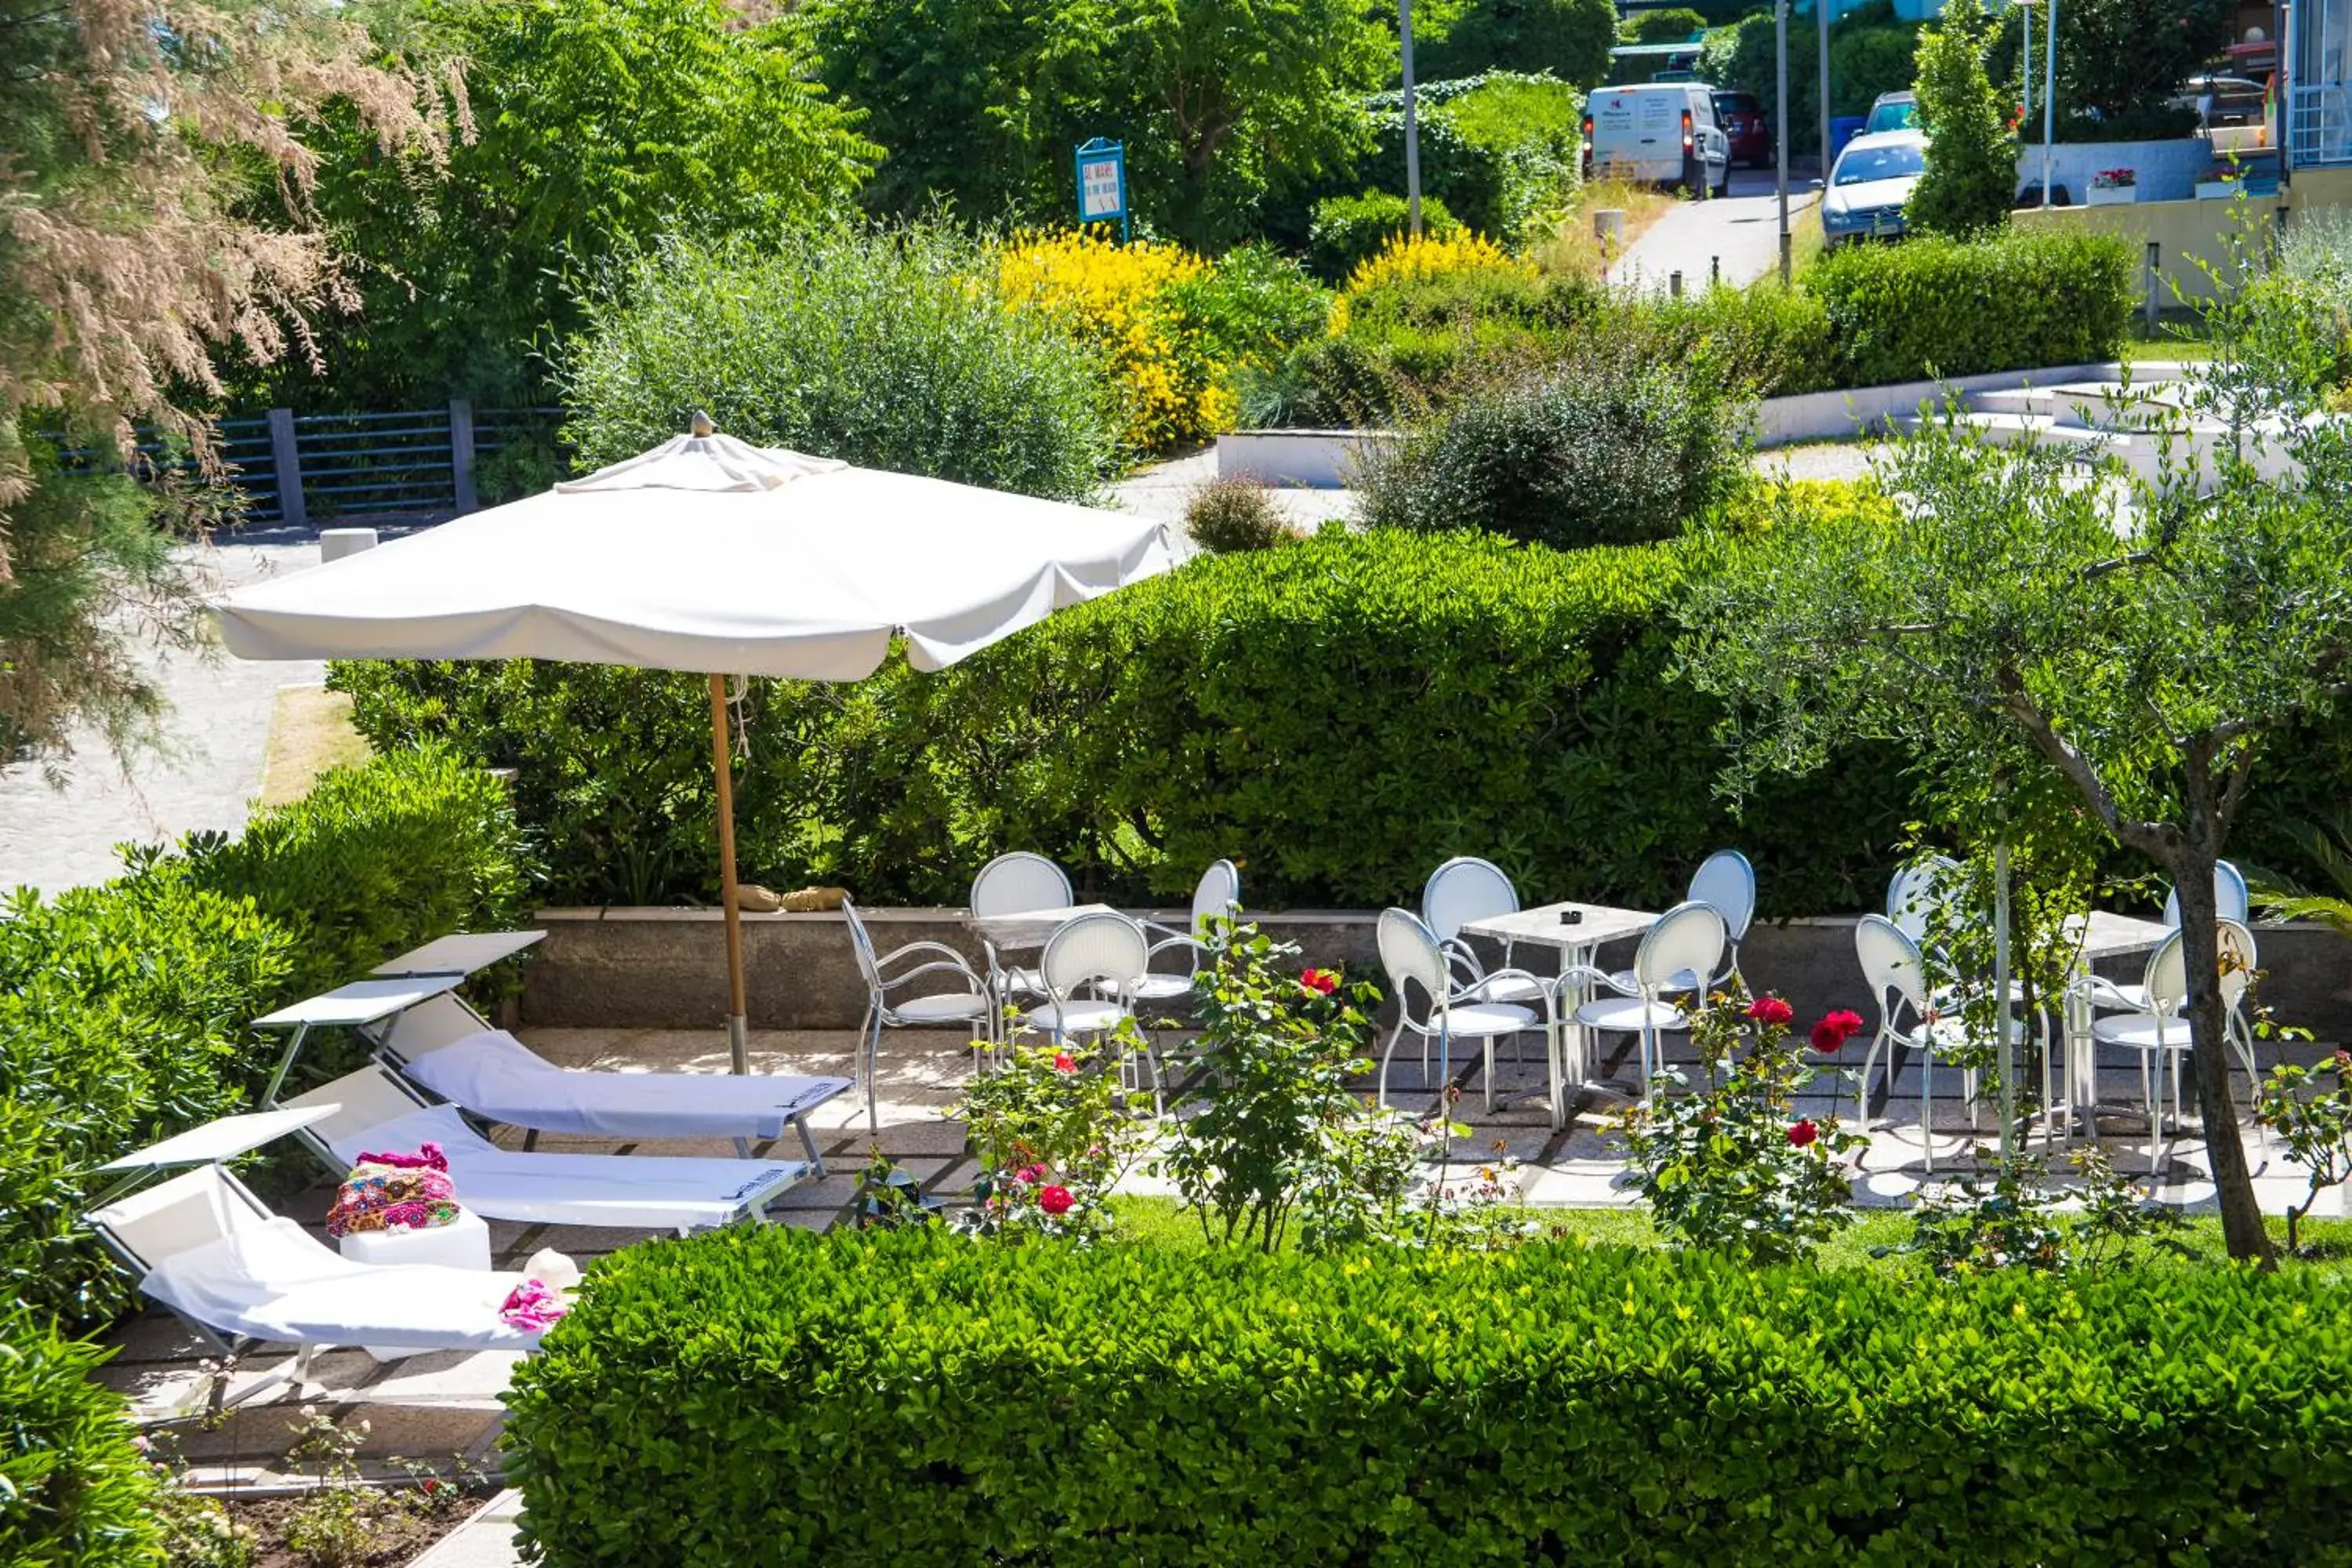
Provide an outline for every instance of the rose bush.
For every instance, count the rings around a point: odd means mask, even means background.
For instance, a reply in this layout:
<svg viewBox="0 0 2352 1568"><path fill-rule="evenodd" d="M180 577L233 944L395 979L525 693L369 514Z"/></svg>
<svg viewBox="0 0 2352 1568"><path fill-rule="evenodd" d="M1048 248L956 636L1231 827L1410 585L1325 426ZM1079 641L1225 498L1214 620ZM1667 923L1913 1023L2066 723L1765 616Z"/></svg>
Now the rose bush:
<svg viewBox="0 0 2352 1568"><path fill-rule="evenodd" d="M955 1215L956 1228L972 1236L1013 1239L1037 1235L1091 1239L1108 1231L1114 1220L1107 1194L1137 1157L1146 1128L1126 1105L1116 1073L1088 1069L1141 1046L1129 1023L1099 1047L1036 1047L1016 1037L1002 1065L974 1077L949 1116L963 1121L982 1173L971 1191L970 1205Z"/></svg>
<svg viewBox="0 0 2352 1568"><path fill-rule="evenodd" d="M1780 997L1760 997L1745 1004L1719 993L1694 1013L1690 1033L1706 1077L1702 1087L1685 1095L1688 1080L1678 1068L1660 1073L1650 1102L1629 1110L1622 1122L1632 1153L1635 1188L1649 1201L1654 1225L1675 1245L1730 1250L1759 1262L1790 1261L1850 1223L1851 1187L1841 1158L1866 1142L1832 1115L1822 1121L1796 1113L1797 1096L1819 1076L1792 1035L1793 1010ZM1850 1012L1823 1018L1809 1034L1814 1044L1832 1035L1843 1045Z"/></svg>

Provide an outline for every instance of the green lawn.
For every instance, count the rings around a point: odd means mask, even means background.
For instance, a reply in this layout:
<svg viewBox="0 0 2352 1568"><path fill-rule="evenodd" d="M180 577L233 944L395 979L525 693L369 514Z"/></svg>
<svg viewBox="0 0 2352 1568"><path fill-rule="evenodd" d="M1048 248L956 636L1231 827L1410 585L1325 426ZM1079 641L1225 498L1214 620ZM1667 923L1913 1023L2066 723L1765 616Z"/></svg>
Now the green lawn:
<svg viewBox="0 0 2352 1568"><path fill-rule="evenodd" d="M1853 1225L1819 1250L1818 1260L1829 1268L1871 1267L1924 1272L1924 1266L1906 1257L1874 1258L1873 1248L1900 1247L1912 1232L1907 1213L1875 1209L1860 1215ZM1111 1200L1119 1237L1150 1245L1193 1250L1207 1246L1197 1216L1173 1198L1123 1196ZM1580 1240L1589 1247L1647 1247L1660 1244L1644 1209L1541 1209L1528 1211L1543 1219L1558 1237ZM2315 1268L2333 1274L2352 1272L2352 1220L2311 1219L2301 1227L2307 1259L2294 1267ZM2226 1261L2218 1218L2195 1215L2180 1237L2196 1254L2196 1263L2163 1257L2153 1260L2164 1267L2196 1267ZM2284 1221L2275 1218L2270 1223L2273 1238L2284 1247Z"/></svg>

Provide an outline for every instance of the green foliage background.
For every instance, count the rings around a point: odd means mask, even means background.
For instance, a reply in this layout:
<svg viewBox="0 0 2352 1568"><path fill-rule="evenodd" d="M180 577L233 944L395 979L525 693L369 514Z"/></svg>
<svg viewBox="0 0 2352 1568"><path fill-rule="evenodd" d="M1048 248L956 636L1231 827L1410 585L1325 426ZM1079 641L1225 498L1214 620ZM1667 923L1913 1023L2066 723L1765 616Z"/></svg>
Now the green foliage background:
<svg viewBox="0 0 2352 1568"><path fill-rule="evenodd" d="M26 1568L161 1568L165 1561L158 1517L160 1483L156 1471L136 1447L122 1396L92 1377L110 1352L91 1343L71 1340L23 1307L10 1303L0 1310L0 1560Z"/></svg>

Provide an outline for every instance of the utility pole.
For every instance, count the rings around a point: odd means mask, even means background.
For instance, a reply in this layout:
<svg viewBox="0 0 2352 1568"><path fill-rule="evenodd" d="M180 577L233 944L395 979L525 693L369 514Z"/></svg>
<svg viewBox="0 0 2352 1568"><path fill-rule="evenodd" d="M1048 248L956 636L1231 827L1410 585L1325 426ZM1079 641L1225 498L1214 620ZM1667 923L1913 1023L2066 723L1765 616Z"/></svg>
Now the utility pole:
<svg viewBox="0 0 2352 1568"><path fill-rule="evenodd" d="M1787 27L1790 0L1775 0L1777 76L1776 120L1780 275L1784 289L1792 282L1792 250L1789 213L1789 86Z"/></svg>
<svg viewBox="0 0 2352 1568"><path fill-rule="evenodd" d="M1830 12L1832 0L1814 0L1818 18L1819 113L1822 188L1826 201L1832 152L1831 120Z"/></svg>
<svg viewBox="0 0 2352 1568"><path fill-rule="evenodd" d="M1409 232L1417 240L1423 234L1422 193L1418 144L1412 12L1412 0L1399 0L1403 120L1409 210Z"/></svg>
<svg viewBox="0 0 2352 1568"><path fill-rule="evenodd" d="M2056 87L2056 56L2059 16L2059 0L2049 0L2050 9L2045 44L2044 145L2042 159L2042 207L2047 210L2053 203L2053 163L2054 139L2054 105Z"/></svg>

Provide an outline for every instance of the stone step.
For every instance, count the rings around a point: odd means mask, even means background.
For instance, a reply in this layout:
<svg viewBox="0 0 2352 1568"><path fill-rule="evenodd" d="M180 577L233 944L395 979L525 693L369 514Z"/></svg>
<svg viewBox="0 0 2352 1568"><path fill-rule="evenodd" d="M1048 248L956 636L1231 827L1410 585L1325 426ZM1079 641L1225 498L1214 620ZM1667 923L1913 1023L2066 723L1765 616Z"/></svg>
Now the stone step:
<svg viewBox="0 0 2352 1568"><path fill-rule="evenodd" d="M2043 387L2005 389L1979 394L1969 400L1972 411L1999 414L2032 414L2050 416L2061 425L2096 429L2144 428L2154 424L2168 424L2179 417L2185 394L2178 384L2097 382L2067 384Z"/></svg>

